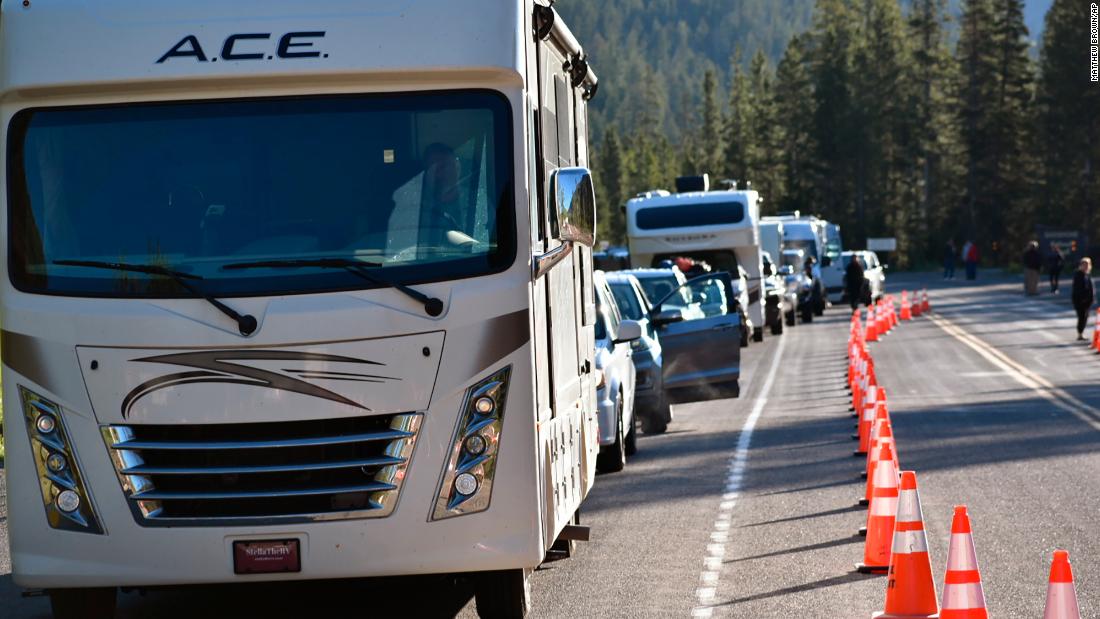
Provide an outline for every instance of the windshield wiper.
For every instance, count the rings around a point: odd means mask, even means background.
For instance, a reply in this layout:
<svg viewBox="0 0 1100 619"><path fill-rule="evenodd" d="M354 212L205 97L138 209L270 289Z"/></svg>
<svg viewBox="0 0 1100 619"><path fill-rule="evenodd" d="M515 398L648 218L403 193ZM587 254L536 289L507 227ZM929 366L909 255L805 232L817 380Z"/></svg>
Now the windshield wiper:
<svg viewBox="0 0 1100 619"><path fill-rule="evenodd" d="M188 273L157 265L135 264L99 261L71 260L53 260L54 265L96 268L163 276L171 279L181 287L195 295L204 299L224 314L234 320L237 324L241 335L248 336L255 332L258 325L256 318L249 314L242 315L212 296L192 284L187 280L204 280L202 276Z"/></svg>
<svg viewBox="0 0 1100 619"><path fill-rule="evenodd" d="M341 258L319 258L317 259L288 259L232 263L221 266L227 270L233 270L257 268L292 268L307 267L343 269L363 279L376 285L396 289L422 304L426 313L430 316L437 317L442 313L444 306L442 300L425 294L400 283L390 281L371 273L368 269L372 269L382 267L380 263Z"/></svg>

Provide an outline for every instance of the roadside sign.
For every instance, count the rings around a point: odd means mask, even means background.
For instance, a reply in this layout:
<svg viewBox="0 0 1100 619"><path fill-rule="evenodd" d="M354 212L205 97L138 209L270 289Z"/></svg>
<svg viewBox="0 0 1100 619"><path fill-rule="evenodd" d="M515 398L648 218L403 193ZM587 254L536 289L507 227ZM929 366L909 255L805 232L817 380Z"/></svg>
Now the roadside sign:
<svg viewBox="0 0 1100 619"><path fill-rule="evenodd" d="M897 245L897 241L895 237L886 237L882 238L867 238L867 250L878 252L891 252L896 251Z"/></svg>

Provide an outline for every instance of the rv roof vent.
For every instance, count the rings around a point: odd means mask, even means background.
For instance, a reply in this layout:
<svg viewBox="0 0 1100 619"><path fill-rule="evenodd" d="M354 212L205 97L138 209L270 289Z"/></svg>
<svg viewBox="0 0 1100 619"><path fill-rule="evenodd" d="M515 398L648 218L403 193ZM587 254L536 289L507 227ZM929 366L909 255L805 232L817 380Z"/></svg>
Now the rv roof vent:
<svg viewBox="0 0 1100 619"><path fill-rule="evenodd" d="M719 181L719 185L725 189L731 191L736 190L738 185L736 179L723 179Z"/></svg>
<svg viewBox="0 0 1100 619"><path fill-rule="evenodd" d="M658 189L656 190L652 190L636 194L635 198L645 198L662 197L666 197L672 195L666 190Z"/></svg>
<svg viewBox="0 0 1100 619"><path fill-rule="evenodd" d="M794 211L778 212L776 216L778 217L798 219L801 217L800 211L796 210Z"/></svg>
<svg viewBox="0 0 1100 619"><path fill-rule="evenodd" d="M675 183L677 193L696 192L705 192L709 190L709 174L703 174L695 176L685 176L677 177Z"/></svg>

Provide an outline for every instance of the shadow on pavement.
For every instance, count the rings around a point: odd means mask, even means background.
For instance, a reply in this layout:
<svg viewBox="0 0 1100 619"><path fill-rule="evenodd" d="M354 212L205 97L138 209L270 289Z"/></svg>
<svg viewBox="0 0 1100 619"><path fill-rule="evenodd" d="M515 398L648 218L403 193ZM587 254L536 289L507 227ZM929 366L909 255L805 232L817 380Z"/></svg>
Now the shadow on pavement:
<svg viewBox="0 0 1100 619"><path fill-rule="evenodd" d="M791 595L802 592L846 584L880 577L875 575L866 575L858 573L847 573L843 575L831 577L808 583L779 589L769 592L738 598L715 605L718 606L725 606L765 599Z"/></svg>
<svg viewBox="0 0 1100 619"><path fill-rule="evenodd" d="M728 564L766 558L781 556L789 554L819 550L856 543L864 543L865 538L859 535L851 535L853 536L843 538L776 551L723 561Z"/></svg>

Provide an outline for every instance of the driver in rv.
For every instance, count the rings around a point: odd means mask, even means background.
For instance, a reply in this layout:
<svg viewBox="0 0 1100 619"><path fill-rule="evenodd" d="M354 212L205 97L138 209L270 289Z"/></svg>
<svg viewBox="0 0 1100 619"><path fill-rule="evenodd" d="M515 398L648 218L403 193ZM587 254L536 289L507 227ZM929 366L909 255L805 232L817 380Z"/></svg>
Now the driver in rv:
<svg viewBox="0 0 1100 619"><path fill-rule="evenodd" d="M461 163L453 148L441 142L434 142L426 147L422 160L425 168L424 175L425 187L423 201L424 211L430 219L440 221L441 226L445 231L443 240L452 245L466 246L476 242L473 237L464 232L459 220L463 211L461 200Z"/></svg>

